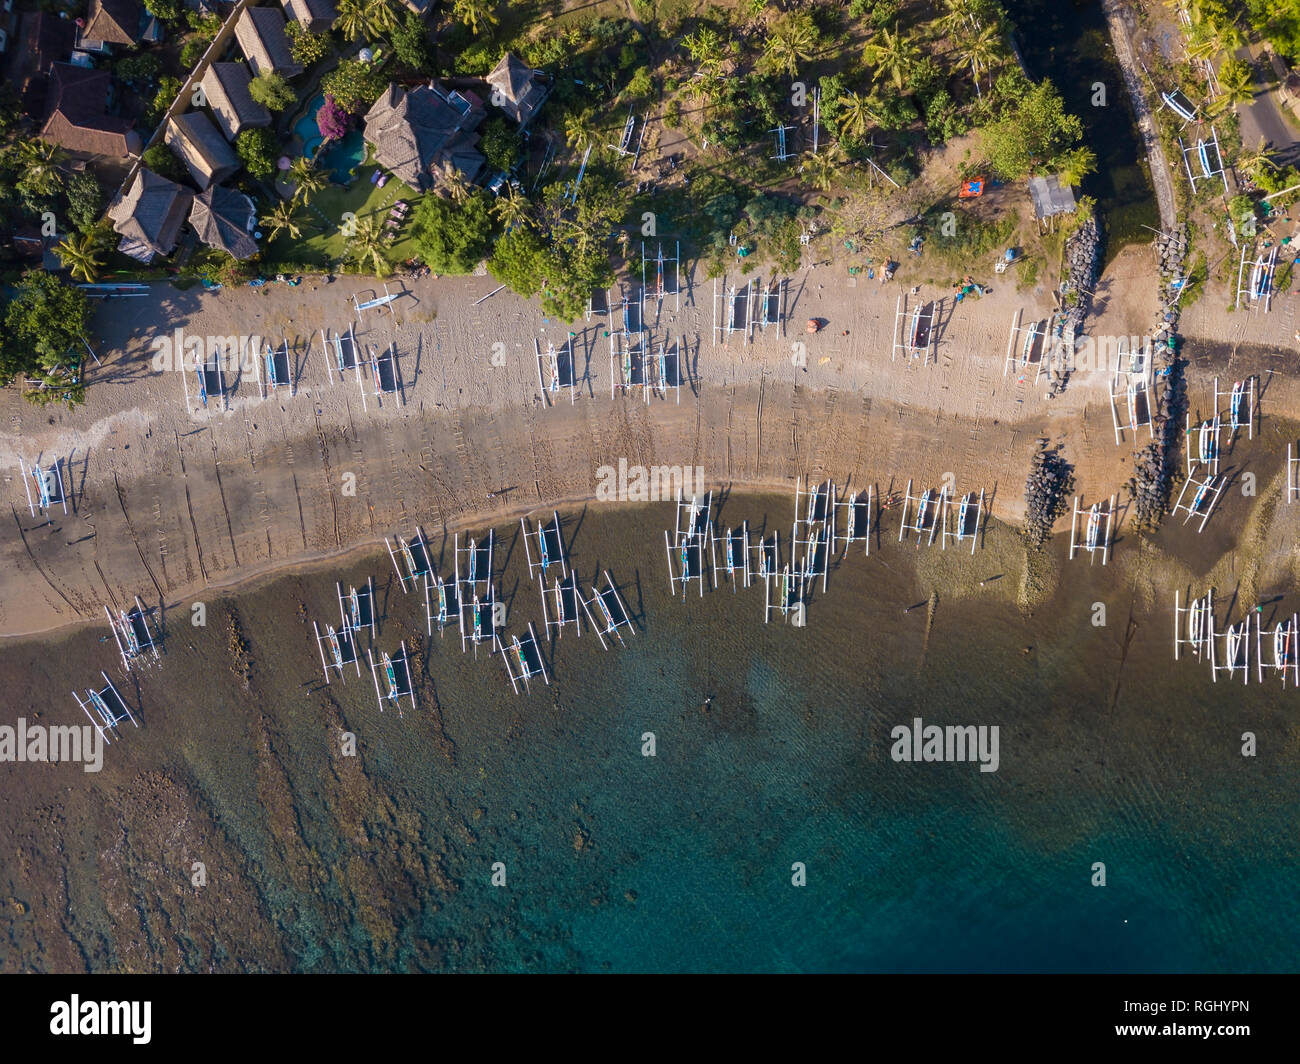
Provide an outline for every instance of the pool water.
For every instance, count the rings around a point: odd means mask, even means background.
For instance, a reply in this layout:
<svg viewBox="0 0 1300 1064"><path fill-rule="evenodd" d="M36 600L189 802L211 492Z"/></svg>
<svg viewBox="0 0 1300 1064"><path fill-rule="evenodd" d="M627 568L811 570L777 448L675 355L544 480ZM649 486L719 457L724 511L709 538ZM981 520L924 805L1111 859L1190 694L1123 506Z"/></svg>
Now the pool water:
<svg viewBox="0 0 1300 1064"><path fill-rule="evenodd" d="M362 134L359 130L351 130L340 140L329 145L317 158L320 167L331 172L335 179L342 182L348 181L352 170L361 164L365 156L365 146ZM303 156L316 157L324 141L316 121L316 115L324 103L324 93L318 93L308 107L304 115L293 127L293 131L303 142Z"/></svg>
<svg viewBox="0 0 1300 1064"><path fill-rule="evenodd" d="M341 140L333 143L319 156L318 163L324 169L331 170L335 179L344 182L350 180L350 172L361 164L365 156L365 145L362 133L358 130L352 130Z"/></svg>

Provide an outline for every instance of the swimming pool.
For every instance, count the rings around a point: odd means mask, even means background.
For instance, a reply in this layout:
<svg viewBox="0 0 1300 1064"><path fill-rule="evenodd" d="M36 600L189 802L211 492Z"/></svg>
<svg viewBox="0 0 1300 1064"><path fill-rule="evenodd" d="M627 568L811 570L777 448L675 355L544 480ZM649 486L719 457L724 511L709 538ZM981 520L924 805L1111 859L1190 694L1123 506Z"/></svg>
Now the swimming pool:
<svg viewBox="0 0 1300 1064"><path fill-rule="evenodd" d="M303 141L303 156L316 159L320 167L330 171L336 180L346 182L350 176L350 171L359 166L365 156L365 146L363 136L359 130L350 130L342 139L327 145L321 151L324 141L316 121L316 115L324 103L324 93L318 93L308 107L305 113L293 127L293 133Z"/></svg>

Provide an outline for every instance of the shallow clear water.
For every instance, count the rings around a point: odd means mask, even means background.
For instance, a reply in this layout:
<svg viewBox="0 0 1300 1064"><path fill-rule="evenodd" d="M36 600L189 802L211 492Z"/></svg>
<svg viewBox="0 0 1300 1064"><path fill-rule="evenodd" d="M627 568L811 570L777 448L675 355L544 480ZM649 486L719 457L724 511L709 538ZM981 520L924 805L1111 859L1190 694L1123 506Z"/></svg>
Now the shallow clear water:
<svg viewBox="0 0 1300 1064"><path fill-rule="evenodd" d="M74 781L65 816L96 850L122 855L138 910L167 912L168 926L200 941L201 914L177 908L138 819L150 806L140 791L157 774L184 785L187 809L170 845L235 877L216 919L216 946L193 945L182 966L319 970L794 971L1289 970L1297 958L1295 693L1211 683L1207 669L1170 661L1168 603L1147 614L1105 569L1075 562L1052 601L1028 617L1003 598L996 540L971 558L884 543L841 564L812 602L806 629L763 623L761 588L670 598L661 538L672 508L590 509L565 518L566 542L583 581L608 567L639 626L626 648L603 653L592 633L544 647L552 683L514 697L499 657L463 655L454 632L421 640L423 602L396 589L386 555L346 572L290 576L233 600L249 644L250 690L233 677L219 603L205 632L174 610L164 670L141 681L145 727L111 750L104 774ZM376 575L382 621L376 651L413 640L421 708L380 714L368 675L324 688L309 623L337 614L332 581ZM1000 767L893 762L889 730L918 716L927 722L1000 726ZM68 863L83 925L109 940L115 963L154 956L115 907L101 865ZM499 528L497 560L512 634L542 614L513 529ZM791 500L731 498L720 520L786 523ZM92 634L75 637L60 660L84 669L107 653ZM106 790L122 808L122 840L89 807ZM358 758L339 758L335 723L358 736ZM20 899L48 871L39 866L6 885ZM1259 734L1260 756L1240 757L1242 731ZM928 640L923 605L933 589L940 594ZM1110 626L1091 625L1097 600L1108 603ZM1092 887L1093 862L1105 862L1107 886ZM450 545L431 539L435 560L449 561ZM807 886L791 885L795 862L806 867ZM656 756L642 756L646 733L654 733ZM507 885L491 884L499 862Z"/></svg>

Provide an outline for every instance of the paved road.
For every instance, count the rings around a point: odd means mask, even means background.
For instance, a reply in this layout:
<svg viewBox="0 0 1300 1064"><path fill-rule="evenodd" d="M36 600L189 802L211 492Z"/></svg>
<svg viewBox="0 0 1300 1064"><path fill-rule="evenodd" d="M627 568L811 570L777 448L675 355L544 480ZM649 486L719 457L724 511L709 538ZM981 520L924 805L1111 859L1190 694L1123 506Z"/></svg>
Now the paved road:
<svg viewBox="0 0 1300 1064"><path fill-rule="evenodd" d="M1287 118L1276 84L1277 77L1261 47L1259 55L1253 55L1250 47L1244 47L1235 54L1250 64L1255 73L1253 101L1238 108L1242 141L1245 148L1254 149L1262 139L1271 145L1277 153L1277 161L1283 165L1300 162L1300 142L1297 138L1297 129Z"/></svg>

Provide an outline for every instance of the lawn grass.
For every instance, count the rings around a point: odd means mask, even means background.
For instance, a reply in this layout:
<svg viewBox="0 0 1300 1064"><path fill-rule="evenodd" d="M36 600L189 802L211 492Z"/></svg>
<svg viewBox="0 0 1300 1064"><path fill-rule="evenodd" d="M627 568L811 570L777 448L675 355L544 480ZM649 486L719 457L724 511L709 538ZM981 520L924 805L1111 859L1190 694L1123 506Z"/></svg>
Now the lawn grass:
<svg viewBox="0 0 1300 1064"><path fill-rule="evenodd" d="M420 195L392 175L381 189L371 183L369 178L376 168L374 164L365 164L358 168L358 175L346 190L332 185L313 195L307 204L302 235L295 239L283 231L266 247L263 255L264 271L273 269L277 264L331 268L348 259L347 242L342 231L346 215L350 213L360 220L376 216L382 224L394 202L404 200L411 209L397 239L386 251L390 263L398 264L419 254L411 235L413 211Z"/></svg>

